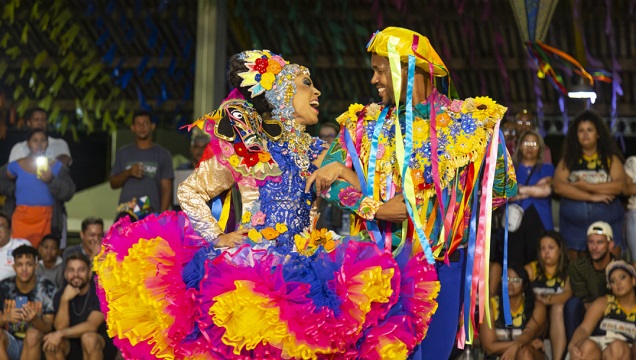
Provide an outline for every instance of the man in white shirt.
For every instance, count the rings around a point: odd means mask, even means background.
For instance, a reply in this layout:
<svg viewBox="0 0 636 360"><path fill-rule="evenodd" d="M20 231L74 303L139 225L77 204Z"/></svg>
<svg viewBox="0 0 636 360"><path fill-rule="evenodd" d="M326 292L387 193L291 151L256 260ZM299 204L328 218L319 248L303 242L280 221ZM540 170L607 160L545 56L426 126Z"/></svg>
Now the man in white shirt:
<svg viewBox="0 0 636 360"><path fill-rule="evenodd" d="M13 267L14 259L12 254L13 250L22 245L30 245L29 241L25 239L15 239L11 238L11 220L4 212L0 212L0 281L16 275Z"/></svg>
<svg viewBox="0 0 636 360"><path fill-rule="evenodd" d="M63 163L65 166L69 167L72 162L72 160L67 142L63 139L59 139L48 136L48 147L46 151L46 156L52 159L56 159ZM48 120L46 110L36 107L28 110L25 115L26 124L29 130L34 129L40 129L47 131ZM29 150L25 140L14 145L11 150L9 157L9 162L11 162L28 156Z"/></svg>

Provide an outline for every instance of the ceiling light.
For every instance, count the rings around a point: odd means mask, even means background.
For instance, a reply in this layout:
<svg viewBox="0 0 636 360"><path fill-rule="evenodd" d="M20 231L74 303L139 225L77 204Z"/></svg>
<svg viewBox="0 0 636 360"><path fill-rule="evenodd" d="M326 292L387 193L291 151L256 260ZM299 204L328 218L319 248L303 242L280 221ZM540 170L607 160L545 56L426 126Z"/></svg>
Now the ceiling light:
<svg viewBox="0 0 636 360"><path fill-rule="evenodd" d="M594 90L591 86L584 83L578 83L580 84L573 85L568 92L568 97L570 98L585 99L589 99L592 104L594 104L597 96Z"/></svg>

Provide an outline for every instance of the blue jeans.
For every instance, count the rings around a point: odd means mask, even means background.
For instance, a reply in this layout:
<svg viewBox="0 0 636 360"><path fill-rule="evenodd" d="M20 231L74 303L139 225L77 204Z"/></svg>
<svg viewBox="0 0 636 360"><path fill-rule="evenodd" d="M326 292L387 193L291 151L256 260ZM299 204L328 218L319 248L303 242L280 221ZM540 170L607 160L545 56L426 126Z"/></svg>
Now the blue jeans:
<svg viewBox="0 0 636 360"><path fill-rule="evenodd" d="M436 262L436 266L440 283L440 291L437 300L438 304L438 308L431 320L426 336L420 345L415 349L413 354L408 358L413 360L436 359L448 359L454 347L459 324L459 319L463 296L464 278L466 260L465 255L465 249L461 248L456 250L460 255L458 261L454 262L451 261L449 267L442 262Z"/></svg>
<svg viewBox="0 0 636 360"><path fill-rule="evenodd" d="M627 210L625 218L625 225L626 235L625 233L626 242L629 248L632 262L636 262L636 210Z"/></svg>
<svg viewBox="0 0 636 360"><path fill-rule="evenodd" d="M20 358L23 346L23 340L15 337L6 330L1 330L4 331L8 339L7 355L10 360L19 360Z"/></svg>
<svg viewBox="0 0 636 360"><path fill-rule="evenodd" d="M568 299L564 305L564 316L565 330L568 343L569 343L576 329L582 322L584 318L585 314L585 309L583 301L579 298L574 296Z"/></svg>

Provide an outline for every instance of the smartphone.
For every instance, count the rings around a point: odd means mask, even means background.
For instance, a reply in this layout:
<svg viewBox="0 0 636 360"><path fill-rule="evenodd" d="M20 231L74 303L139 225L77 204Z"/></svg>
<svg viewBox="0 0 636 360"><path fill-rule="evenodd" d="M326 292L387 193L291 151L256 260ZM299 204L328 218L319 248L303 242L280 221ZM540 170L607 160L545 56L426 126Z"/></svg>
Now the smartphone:
<svg viewBox="0 0 636 360"><path fill-rule="evenodd" d="M28 302L28 298L25 296L17 296L15 299L16 304L16 308L19 309L23 307Z"/></svg>

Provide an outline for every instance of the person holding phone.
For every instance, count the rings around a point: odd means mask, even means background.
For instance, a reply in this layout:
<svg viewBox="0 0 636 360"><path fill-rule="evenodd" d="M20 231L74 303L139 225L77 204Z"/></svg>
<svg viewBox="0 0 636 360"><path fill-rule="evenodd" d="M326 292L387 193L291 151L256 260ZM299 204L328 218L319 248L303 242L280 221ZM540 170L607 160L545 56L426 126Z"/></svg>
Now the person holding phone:
<svg viewBox="0 0 636 360"><path fill-rule="evenodd" d="M41 346L43 335L51 331L54 314L53 299L56 289L54 284L48 280L37 278L35 272L37 261L37 250L30 245L23 245L13 250L13 256L15 260L14 267L17 276L0 281L0 325L7 330L0 331L0 359L16 360L21 358L30 359L36 359L40 357L41 351Z"/></svg>

